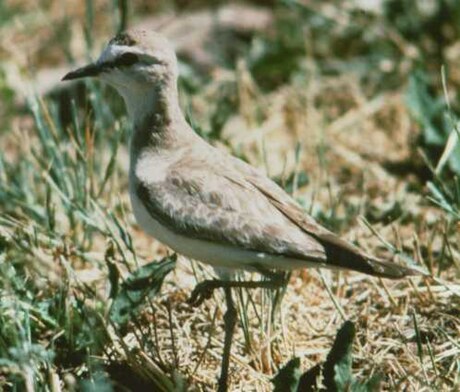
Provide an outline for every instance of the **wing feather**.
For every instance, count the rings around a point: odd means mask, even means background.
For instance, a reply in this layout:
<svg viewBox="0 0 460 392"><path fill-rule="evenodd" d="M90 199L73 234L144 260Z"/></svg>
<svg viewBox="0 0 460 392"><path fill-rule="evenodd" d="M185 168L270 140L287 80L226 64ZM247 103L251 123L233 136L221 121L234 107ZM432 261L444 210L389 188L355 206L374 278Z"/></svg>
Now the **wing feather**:
<svg viewBox="0 0 460 392"><path fill-rule="evenodd" d="M311 217L305 213L299 205L283 190L275 183L266 177L262 176L251 166L244 164L239 167L246 175L246 180L264 194L271 203L291 221L323 245L327 259L326 264L337 266L337 267L350 269L372 275L377 276L394 279L398 279L410 275L426 274L417 268L403 266L387 260L383 260L367 254L359 248L344 240L320 225Z"/></svg>
<svg viewBox="0 0 460 392"><path fill-rule="evenodd" d="M210 160L194 155L193 150L169 167L167 174L157 181L149 181L147 176L137 180L135 186L136 194L152 216L174 232L190 237L259 252L318 263L318 267L328 267L346 268L381 277L396 278L422 273L417 269L401 266L393 262L379 259L371 256L318 224L315 220L304 212L294 199L275 183L256 169L242 161L215 149L208 149L208 153L214 154ZM214 162L213 167L209 166L209 161Z"/></svg>
<svg viewBox="0 0 460 392"><path fill-rule="evenodd" d="M168 176L161 182L149 183L139 181L136 186L136 194L152 216L173 231L191 238L210 241L264 253L312 261L325 262L324 250L320 243L293 224L279 211L273 206L265 196L254 188L242 187L225 176L220 176L208 171L188 169L186 178L183 170L171 170Z"/></svg>

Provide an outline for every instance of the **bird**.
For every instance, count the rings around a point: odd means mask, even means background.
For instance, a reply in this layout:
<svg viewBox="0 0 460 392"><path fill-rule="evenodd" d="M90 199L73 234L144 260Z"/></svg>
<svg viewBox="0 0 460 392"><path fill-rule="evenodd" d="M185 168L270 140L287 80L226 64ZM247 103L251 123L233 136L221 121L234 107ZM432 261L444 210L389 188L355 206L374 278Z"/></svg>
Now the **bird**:
<svg viewBox="0 0 460 392"><path fill-rule="evenodd" d="M236 314L231 292L232 287L277 287L277 272L314 267L352 270L379 277L397 279L422 273L417 266L405 266L370 255L327 229L306 213L294 198L258 169L225 151L213 146L198 135L187 122L179 105L178 78L178 60L173 46L161 33L147 30L132 29L120 33L111 39L96 61L66 74L62 80L71 80L89 77L97 78L113 87L123 97L133 129L130 142L129 192L134 216L142 229L177 253L192 259L212 265L222 278L200 283L192 294L192 303L199 304L216 288L223 288L227 305L224 321L226 331L222 366L218 384L218 391L227 391L229 359ZM267 281L238 281L230 279L234 270L256 271L273 278Z"/></svg>

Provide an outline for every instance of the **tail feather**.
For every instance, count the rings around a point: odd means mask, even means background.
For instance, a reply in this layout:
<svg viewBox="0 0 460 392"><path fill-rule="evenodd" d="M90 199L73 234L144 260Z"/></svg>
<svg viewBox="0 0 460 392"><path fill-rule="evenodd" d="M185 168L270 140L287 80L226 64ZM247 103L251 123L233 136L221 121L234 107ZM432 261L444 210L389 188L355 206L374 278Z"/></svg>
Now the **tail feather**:
<svg viewBox="0 0 460 392"><path fill-rule="evenodd" d="M273 185L271 182L261 181L261 177L251 175L247 180L269 199L272 204L292 222L323 245L326 255L326 265L333 267L353 270L375 276L393 279L398 279L413 275L429 275L428 273L416 267L402 266L390 261L380 259L367 255L363 251L347 242L318 224L315 220L308 215L280 189ZM306 259L311 260L308 254Z"/></svg>
<svg viewBox="0 0 460 392"><path fill-rule="evenodd" d="M428 273L416 267L399 265L391 261L383 260L370 256L366 254L358 248L332 234L328 234L323 233L315 238L324 246L327 258L327 263L336 267L354 270L360 272L375 276L392 279L400 279L408 276L419 275L428 275Z"/></svg>

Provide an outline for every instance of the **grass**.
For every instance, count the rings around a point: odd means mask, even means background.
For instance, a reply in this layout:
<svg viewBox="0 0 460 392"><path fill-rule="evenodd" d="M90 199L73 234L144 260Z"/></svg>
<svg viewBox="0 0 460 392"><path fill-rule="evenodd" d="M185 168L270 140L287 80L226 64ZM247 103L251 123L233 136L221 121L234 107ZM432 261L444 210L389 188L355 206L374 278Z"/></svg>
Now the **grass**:
<svg viewBox="0 0 460 392"><path fill-rule="evenodd" d="M237 291L239 323L235 337L231 369L232 390L272 390L272 377L295 356L303 372L324 361L344 318L354 320L357 335L353 344L353 377L364 382L381 373L383 390L454 390L459 388L460 360L459 270L460 216L459 143L454 144L459 112L457 98L460 81L456 70L459 9L448 0L429 8L411 5L409 1L384 1L376 11L359 9L350 0L340 7L331 2L275 1L270 30L226 35L226 53L215 52L211 73L190 58L182 57L181 101L191 123L204 138L264 169L322 223L375 254L405 253L429 270L435 279L412 278L394 283L347 272L299 271L292 274L282 292ZM114 3L88 1L72 10L60 11L56 2L44 2L38 14L26 13L27 1L3 6L0 21L0 53L8 54L0 65L0 89L2 118L0 164L0 386L6 390L108 390L120 388L166 390L215 390L222 347L223 294L217 293L199 309L190 308L185 302L195 284L213 273L205 266L179 258L174 269L159 283L157 266L170 267L169 251L142 232L133 219L127 193L127 146L130 128L120 101L111 90L95 83L86 83L83 96L76 88L65 95L31 96L21 103L21 92L8 77L16 71L24 78L38 69L94 54L122 23L134 24L142 18L144 7L157 14L168 11L166 2L151 10L141 1L133 2L128 14L120 16ZM141 299L129 314L117 312L128 295ZM13 49L5 37L17 38L18 45ZM194 4L200 9L211 9L205 1ZM187 9L178 18L195 11ZM99 13L100 6L111 12Z"/></svg>

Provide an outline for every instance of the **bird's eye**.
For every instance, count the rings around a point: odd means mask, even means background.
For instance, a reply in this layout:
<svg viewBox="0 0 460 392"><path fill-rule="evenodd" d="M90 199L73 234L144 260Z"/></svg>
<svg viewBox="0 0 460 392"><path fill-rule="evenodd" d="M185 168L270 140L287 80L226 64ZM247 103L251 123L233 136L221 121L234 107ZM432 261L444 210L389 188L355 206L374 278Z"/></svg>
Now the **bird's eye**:
<svg viewBox="0 0 460 392"><path fill-rule="evenodd" d="M129 53L129 52L121 55L116 61L117 65L122 66L129 66L139 61L139 59L137 55L133 53Z"/></svg>

